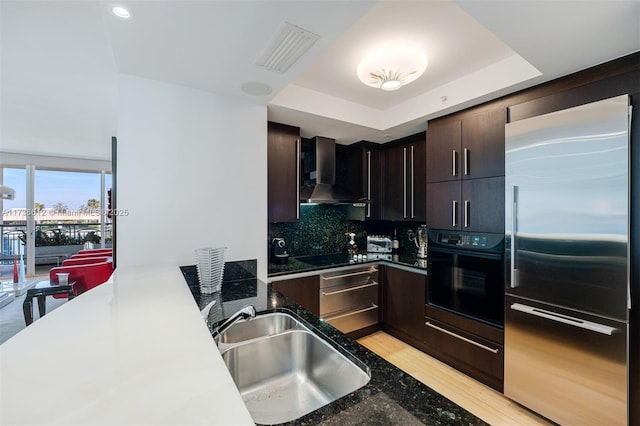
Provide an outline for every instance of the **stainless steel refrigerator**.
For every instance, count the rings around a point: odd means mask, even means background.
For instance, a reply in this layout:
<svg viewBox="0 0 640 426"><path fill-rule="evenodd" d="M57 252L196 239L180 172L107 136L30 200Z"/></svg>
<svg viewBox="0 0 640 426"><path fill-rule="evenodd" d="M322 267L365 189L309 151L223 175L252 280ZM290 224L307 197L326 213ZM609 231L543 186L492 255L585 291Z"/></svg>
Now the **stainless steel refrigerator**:
<svg viewBox="0 0 640 426"><path fill-rule="evenodd" d="M631 117L628 94L506 124L505 228L506 266L504 393L510 398L560 424L625 425L628 421L628 314L630 307L629 253L629 127Z"/></svg>

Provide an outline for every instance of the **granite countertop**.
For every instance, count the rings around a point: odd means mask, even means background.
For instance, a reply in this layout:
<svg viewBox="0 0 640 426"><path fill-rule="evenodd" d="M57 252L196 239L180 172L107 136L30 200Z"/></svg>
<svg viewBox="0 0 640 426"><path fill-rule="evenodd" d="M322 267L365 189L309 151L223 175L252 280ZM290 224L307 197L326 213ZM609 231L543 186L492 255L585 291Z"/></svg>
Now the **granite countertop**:
<svg viewBox="0 0 640 426"><path fill-rule="evenodd" d="M323 321L316 316L272 289L270 285L254 278L232 280L224 282L220 292L209 295L199 294L196 266L182 266L182 271L200 310L213 300L217 300L209 315L208 324L211 329L245 305L253 303L258 314L266 312L287 312L300 319L313 331L349 358L356 358L368 366L371 373L371 381L362 388L288 424L297 425L323 424L328 425L357 424L380 425L398 424L409 425L427 424L434 425L485 425L483 421L402 371Z"/></svg>
<svg viewBox="0 0 640 426"><path fill-rule="evenodd" d="M426 260L417 258L416 254L394 256L392 260L383 260L372 258L370 254L367 256L367 260L356 260L351 256L345 253L333 253L329 254L291 257L286 264L279 265L274 263L269 263L268 268L268 277L270 278L299 273L353 265L371 263L383 263L408 267L423 272L427 270Z"/></svg>

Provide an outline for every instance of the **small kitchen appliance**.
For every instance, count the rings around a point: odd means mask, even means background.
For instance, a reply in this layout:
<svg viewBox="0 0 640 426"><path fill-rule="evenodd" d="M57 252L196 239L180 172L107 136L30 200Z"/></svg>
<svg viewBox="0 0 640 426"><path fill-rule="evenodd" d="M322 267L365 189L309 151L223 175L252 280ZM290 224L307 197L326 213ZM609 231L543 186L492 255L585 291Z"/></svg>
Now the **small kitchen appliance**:
<svg viewBox="0 0 640 426"><path fill-rule="evenodd" d="M418 259L426 259L427 255L428 240L427 229L426 225L421 225L417 230L413 240L418 250L417 255Z"/></svg>
<svg viewBox="0 0 640 426"><path fill-rule="evenodd" d="M289 255L286 244L284 238L273 238L271 242L271 259L273 264L280 265L288 263Z"/></svg>
<svg viewBox="0 0 640 426"><path fill-rule="evenodd" d="M367 253L392 253L392 241L389 236L377 235L367 235Z"/></svg>

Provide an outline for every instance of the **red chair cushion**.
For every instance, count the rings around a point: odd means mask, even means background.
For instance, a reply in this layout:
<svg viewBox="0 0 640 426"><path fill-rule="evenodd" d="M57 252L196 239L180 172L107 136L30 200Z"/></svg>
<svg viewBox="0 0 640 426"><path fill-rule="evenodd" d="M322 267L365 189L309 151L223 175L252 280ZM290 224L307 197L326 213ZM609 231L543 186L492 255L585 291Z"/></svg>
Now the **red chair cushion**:
<svg viewBox="0 0 640 426"><path fill-rule="evenodd" d="M72 255L71 258L88 257L97 257L108 256L112 256L112 252L101 252L99 253L77 253Z"/></svg>
<svg viewBox="0 0 640 426"><path fill-rule="evenodd" d="M49 275L50 281L53 283L58 282L57 273L69 273L69 282L75 281L74 289L74 293L78 295L95 287L107 281L110 277L113 271L113 262L103 262L97 263L79 265L63 266L52 268ZM54 295L53 298L65 298L65 295Z"/></svg>
<svg viewBox="0 0 640 426"><path fill-rule="evenodd" d="M104 253L110 253L112 252L112 248L106 248L102 249L82 249L77 252L79 254L86 254L90 253L96 255L100 255Z"/></svg>
<svg viewBox="0 0 640 426"><path fill-rule="evenodd" d="M89 264L105 262L111 262L113 258L106 256L100 257L79 257L66 259L62 262L62 266L68 266L85 264Z"/></svg>

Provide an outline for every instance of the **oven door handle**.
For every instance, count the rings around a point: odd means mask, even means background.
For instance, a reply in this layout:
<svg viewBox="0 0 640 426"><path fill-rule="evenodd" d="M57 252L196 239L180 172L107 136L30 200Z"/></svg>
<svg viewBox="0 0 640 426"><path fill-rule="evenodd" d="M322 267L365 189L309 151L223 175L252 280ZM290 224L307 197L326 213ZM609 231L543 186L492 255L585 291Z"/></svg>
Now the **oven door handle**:
<svg viewBox="0 0 640 426"><path fill-rule="evenodd" d="M503 254L491 253L461 249L455 249L440 247L435 247L429 246L429 254L452 254L485 259L494 260L503 260Z"/></svg>

